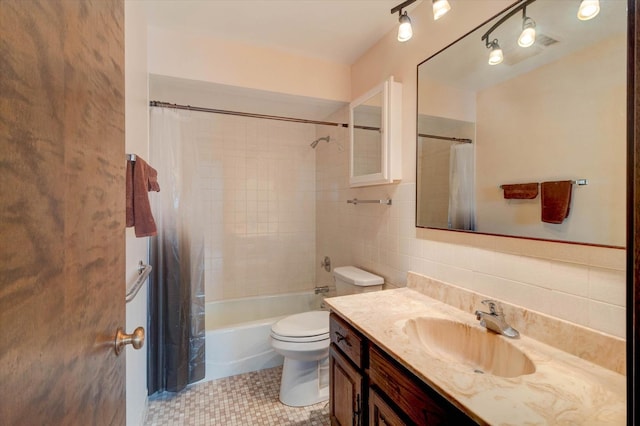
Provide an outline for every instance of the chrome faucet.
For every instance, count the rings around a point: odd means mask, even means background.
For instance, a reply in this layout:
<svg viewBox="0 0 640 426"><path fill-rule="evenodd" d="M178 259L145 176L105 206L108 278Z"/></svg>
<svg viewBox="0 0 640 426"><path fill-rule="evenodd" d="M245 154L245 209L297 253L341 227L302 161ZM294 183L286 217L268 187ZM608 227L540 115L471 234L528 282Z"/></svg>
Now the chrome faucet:
<svg viewBox="0 0 640 426"><path fill-rule="evenodd" d="M314 288L314 292L316 295L319 294L324 294L329 292L330 290L329 286L320 286Z"/></svg>
<svg viewBox="0 0 640 426"><path fill-rule="evenodd" d="M482 303L488 306L490 312L485 312L476 310L475 314L481 325L492 331L510 338L519 338L519 332L511 327L506 321L501 307L496 300L483 300Z"/></svg>

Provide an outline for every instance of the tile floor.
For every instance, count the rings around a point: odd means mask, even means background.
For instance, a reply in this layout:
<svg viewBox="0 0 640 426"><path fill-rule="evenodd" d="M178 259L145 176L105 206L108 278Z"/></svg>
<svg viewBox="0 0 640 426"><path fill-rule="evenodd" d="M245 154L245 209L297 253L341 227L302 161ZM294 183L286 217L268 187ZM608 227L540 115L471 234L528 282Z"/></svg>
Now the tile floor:
<svg viewBox="0 0 640 426"><path fill-rule="evenodd" d="M193 385L176 394L166 392L150 398L145 426L181 426L185 425L258 426L266 425L283 426L323 426L330 425L327 402L299 408L289 407L279 402L278 397L280 379L282 367L273 368Z"/></svg>

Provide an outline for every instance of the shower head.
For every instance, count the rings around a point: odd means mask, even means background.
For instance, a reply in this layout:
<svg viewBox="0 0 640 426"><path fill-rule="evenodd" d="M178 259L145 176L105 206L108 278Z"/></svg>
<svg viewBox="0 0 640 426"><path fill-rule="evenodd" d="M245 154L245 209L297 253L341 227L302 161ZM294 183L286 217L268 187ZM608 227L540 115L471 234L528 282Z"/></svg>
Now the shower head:
<svg viewBox="0 0 640 426"><path fill-rule="evenodd" d="M317 139L310 144L310 146L314 149L315 149L319 142L324 140L325 141L328 143L330 140L330 136L325 136L327 137L322 137Z"/></svg>

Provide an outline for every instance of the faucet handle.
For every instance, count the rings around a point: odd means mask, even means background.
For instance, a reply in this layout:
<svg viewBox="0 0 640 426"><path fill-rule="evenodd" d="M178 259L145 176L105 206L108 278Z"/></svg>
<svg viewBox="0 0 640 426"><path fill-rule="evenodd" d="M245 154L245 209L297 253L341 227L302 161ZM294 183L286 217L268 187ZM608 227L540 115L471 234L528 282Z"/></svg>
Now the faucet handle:
<svg viewBox="0 0 640 426"><path fill-rule="evenodd" d="M499 315L503 315L502 309L500 305L497 301L489 299L485 300L484 299L481 303L488 306L491 314Z"/></svg>

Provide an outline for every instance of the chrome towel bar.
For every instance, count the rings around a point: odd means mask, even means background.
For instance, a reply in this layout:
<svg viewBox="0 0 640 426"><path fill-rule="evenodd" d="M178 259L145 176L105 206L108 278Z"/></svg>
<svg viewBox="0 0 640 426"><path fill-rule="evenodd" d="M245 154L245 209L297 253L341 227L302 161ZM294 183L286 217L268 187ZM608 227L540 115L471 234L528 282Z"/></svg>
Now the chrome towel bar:
<svg viewBox="0 0 640 426"><path fill-rule="evenodd" d="M579 179L575 180L571 180L572 184L580 186L583 186L588 185L588 180L586 179ZM499 188L502 189L503 189L503 185L500 185Z"/></svg>
<svg viewBox="0 0 640 426"><path fill-rule="evenodd" d="M359 200L355 198L351 200L347 200L347 203L354 204L354 205L361 204L369 203L376 204L392 205L392 199L388 199L370 200Z"/></svg>
<svg viewBox="0 0 640 426"><path fill-rule="evenodd" d="M138 272L139 274L136 280L127 292L125 299L127 303L134 299L137 294L149 275L152 270L152 266L147 264L145 265L141 260L139 263Z"/></svg>

